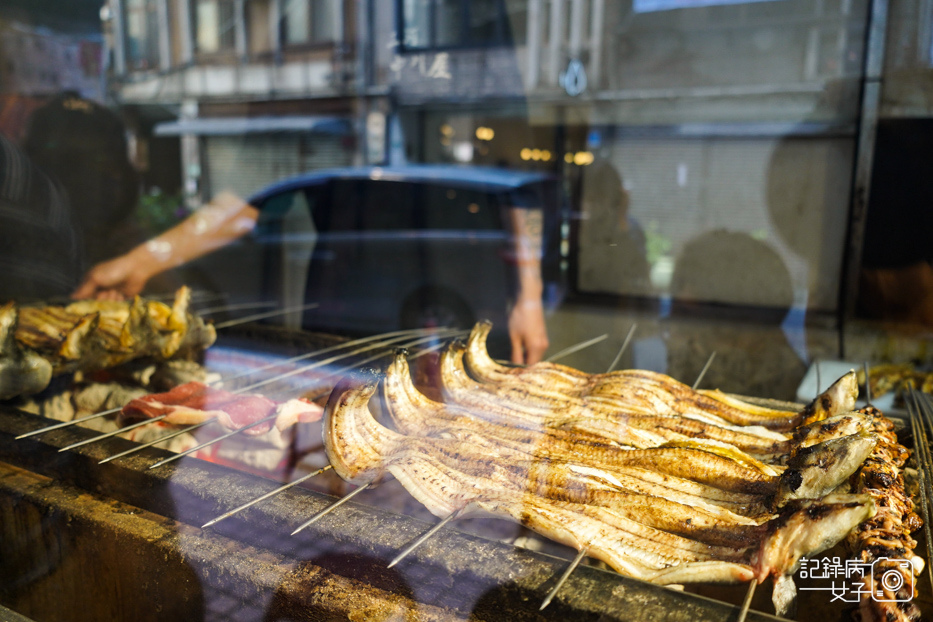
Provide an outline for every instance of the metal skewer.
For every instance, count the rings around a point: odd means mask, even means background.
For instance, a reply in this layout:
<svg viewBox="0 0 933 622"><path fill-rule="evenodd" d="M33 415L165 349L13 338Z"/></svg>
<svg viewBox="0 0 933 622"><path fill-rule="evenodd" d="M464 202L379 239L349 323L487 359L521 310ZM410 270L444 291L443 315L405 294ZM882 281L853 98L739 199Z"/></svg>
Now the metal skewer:
<svg viewBox="0 0 933 622"><path fill-rule="evenodd" d="M753 579L750 583L736 622L744 622L748 614L753 596L757 586L757 581Z"/></svg>
<svg viewBox="0 0 933 622"><path fill-rule="evenodd" d="M633 323L616 356L607 369L607 373L613 371L621 359L622 356L634 334L637 327L637 323Z"/></svg>
<svg viewBox="0 0 933 622"><path fill-rule="evenodd" d="M141 445L136 446L127 450L100 460L97 464L103 464L112 460L132 454L165 441L189 432L195 429L209 425L217 422L216 416L205 421L177 430Z"/></svg>
<svg viewBox="0 0 933 622"><path fill-rule="evenodd" d="M224 298L224 295L216 292L210 292L202 290L192 290L190 293L190 300L192 305L207 300L220 300ZM162 302L167 301L175 301L178 291L173 292L151 293L141 295L144 299Z"/></svg>
<svg viewBox="0 0 933 622"><path fill-rule="evenodd" d="M581 548L571 563L560 577L555 585L546 597L540 606L539 611L545 609L551 602L554 597L580 563L587 554L587 549Z"/></svg>
<svg viewBox="0 0 933 622"><path fill-rule="evenodd" d="M137 452L160 442L180 435L202 426L207 425L216 421L213 417L212 419L190 426L161 437L149 443L135 447L105 459L99 463L105 462ZM228 435L211 440L197 448L193 448L181 454L186 455L192 452L228 437ZM341 373L352 370L353 366L325 376L325 378ZM415 356L421 356L441 346L433 346ZM361 362L362 365L385 355L381 353L376 356ZM240 393L252 388L252 385L232 392L233 393ZM302 369L307 370L313 366L309 366Z"/></svg>
<svg viewBox="0 0 933 622"><path fill-rule="evenodd" d="M164 459L149 467L151 469L158 467L196 452L203 448L226 439L248 429L267 421L275 419L278 415L276 413L264 418L194 447ZM244 392L255 388L307 370L308 368L326 363L326 361L320 361L312 365L285 373L273 378L253 384L238 390L234 393ZM387 354L383 352L359 362L352 366L341 369L329 374L328 377L341 374L355 369L359 366L383 357ZM410 345L416 345L436 337L432 335L415 340Z"/></svg>
<svg viewBox="0 0 933 622"><path fill-rule="evenodd" d="M344 358L379 347L387 346L415 335L425 334L441 336L445 336L454 329L440 328L442 329L413 329L398 331L362 338L328 347L280 361L275 362L223 380L222 382L230 382L262 371L296 362L349 347L366 344L375 341L380 341L371 347L358 349L343 355Z"/></svg>
<svg viewBox="0 0 933 622"><path fill-rule="evenodd" d="M868 365L867 361L863 361L863 367L865 378L865 387L866 405L871 406L872 404L872 400L870 384L870 374Z"/></svg>
<svg viewBox="0 0 933 622"><path fill-rule="evenodd" d="M573 572L579 565L587 554L586 548L581 548L574 559L545 598L540 607L539 611L547 607ZM637 325L633 324L616 357L608 369L607 373L613 369L620 359L634 334ZM702 379L702 375L706 372L704 368L697 380L697 384ZM712 356L707 363L707 368L712 360Z"/></svg>
<svg viewBox="0 0 933 622"><path fill-rule="evenodd" d="M713 351L710 356L706 363L700 372L696 380L692 385L692 389L696 390L698 387L713 361L716 355L716 351Z"/></svg>
<svg viewBox="0 0 933 622"><path fill-rule="evenodd" d="M175 454L156 463L150 466L149 469L153 469L181 458L220 441L267 422L272 421L278 416L278 412L246 425L242 427L200 444L182 452Z"/></svg>
<svg viewBox="0 0 933 622"><path fill-rule="evenodd" d="M391 334L396 337L385 341L371 347L355 350L341 356L333 357L319 364L314 364L301 368L301 371L307 371L316 367L369 350L394 343L407 337L412 334L419 334L427 332L432 335L446 336L450 329L443 329L439 331L432 329L414 329L363 338L329 347L324 349L283 361L276 362L239 375L210 382L206 384L213 385L228 382L268 369L313 356L354 345L370 342ZM17 440L74 425L90 420L119 412L123 407L116 407L79 418L46 426L20 435L14 438ZM242 392L254 386L233 391L233 393ZM148 444L133 450L144 449ZM175 434L164 437L162 438L171 438Z"/></svg>
<svg viewBox="0 0 933 622"><path fill-rule="evenodd" d="M246 503L203 525L202 528L206 528L255 504L263 500L267 499L284 491L291 487L300 483L333 467L328 465L293 482L284 485L280 487ZM425 349L411 358L416 358L438 349L443 345L439 344ZM173 436L182 433L193 428L187 428L172 435ZM191 427L197 427L211 422L204 422ZM168 437L163 437L155 442L162 440ZM374 358L384 356L381 354ZM131 452L136 450L129 450Z"/></svg>
<svg viewBox="0 0 933 622"><path fill-rule="evenodd" d="M608 338L609 334L604 334L600 336L577 344L564 349L545 359L546 362L551 362L577 352L590 346L600 342Z"/></svg>
<svg viewBox="0 0 933 622"><path fill-rule="evenodd" d="M254 389L298 374L314 368L322 366L347 357L347 355L339 355L325 360L316 362L308 366L289 371L269 379L254 383L240 390L241 391ZM412 346L427 342L437 337L439 333L435 333L428 336L415 340L407 345ZM360 362L344 371L349 371L360 365L368 363L383 357L387 353L380 353L375 356ZM449 337L459 334L464 334L469 331L461 331L451 330L442 336ZM381 346L377 345L358 350L354 354L364 351L374 349Z"/></svg>
<svg viewBox="0 0 933 622"><path fill-rule="evenodd" d="M270 301L266 301L262 302L257 302L233 304L211 307L204 309L196 310L197 315L206 315L224 311L240 310L273 306L278 303Z"/></svg>
<svg viewBox="0 0 933 622"><path fill-rule="evenodd" d="M316 514L306 522L302 524L291 533L293 536L325 516L357 495L368 488L372 484L368 483L361 486L355 490L333 503L329 506Z"/></svg>
<svg viewBox="0 0 933 622"><path fill-rule="evenodd" d="M320 303L311 303L309 304L283 308L272 311L255 314L231 320L214 325L215 329L221 329L226 328L256 320L272 317L279 315L283 315L294 312L306 310L318 307Z"/></svg>
<svg viewBox="0 0 933 622"><path fill-rule="evenodd" d="M57 451L60 453L71 449L89 444L112 437L124 432L164 419L169 415L168 414L145 420L98 436L71 444L61 448Z"/></svg>
<svg viewBox="0 0 933 622"><path fill-rule="evenodd" d="M298 479L283 485L265 494L235 508L205 523L201 528L203 529L213 525L229 517L258 503L282 492L332 468L333 467L329 464L317 470L303 476Z"/></svg>
<svg viewBox="0 0 933 622"><path fill-rule="evenodd" d="M930 403L930 397L912 388L909 393L913 399L915 407L910 408L910 401L906 400L911 421L915 451L919 454L918 467L919 485L926 543L928 556L928 560L933 559L933 528L930 523L933 518L933 500L930 493L930 488L933 484L933 458L930 451L930 440L933 436L933 407ZM933 584L933 566L927 562L926 568L931 584ZM921 407L922 402L926 404L926 408ZM928 437L928 426L931 432Z"/></svg>
<svg viewBox="0 0 933 622"><path fill-rule="evenodd" d="M110 409L79 418L51 425L19 435L14 440L18 440L54 430L66 427L97 418L118 412L122 410L122 406Z"/></svg>
<svg viewBox="0 0 933 622"><path fill-rule="evenodd" d="M432 527L399 553L386 567L391 568L400 562L418 547L439 531L446 525L457 518L463 513L463 508L450 514Z"/></svg>

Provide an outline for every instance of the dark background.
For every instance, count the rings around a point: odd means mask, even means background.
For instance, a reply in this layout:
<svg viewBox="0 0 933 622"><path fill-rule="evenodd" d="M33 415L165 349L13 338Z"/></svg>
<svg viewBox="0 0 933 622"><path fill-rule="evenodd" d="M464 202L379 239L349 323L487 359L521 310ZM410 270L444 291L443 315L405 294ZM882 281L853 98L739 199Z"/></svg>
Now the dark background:
<svg viewBox="0 0 933 622"><path fill-rule="evenodd" d="M105 0L70 0L64 3L59 0L3 0L0 4L0 15L8 19L15 19L39 26L46 26L64 32L83 32L100 29L100 9Z"/></svg>

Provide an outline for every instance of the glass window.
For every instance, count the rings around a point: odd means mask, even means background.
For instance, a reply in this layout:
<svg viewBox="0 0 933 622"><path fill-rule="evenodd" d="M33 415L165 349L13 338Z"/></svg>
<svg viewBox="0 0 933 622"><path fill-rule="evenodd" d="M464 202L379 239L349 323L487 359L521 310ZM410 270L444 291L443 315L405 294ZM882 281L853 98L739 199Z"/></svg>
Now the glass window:
<svg viewBox="0 0 933 622"><path fill-rule="evenodd" d="M437 185L433 183L359 180L336 180L334 184L333 214L329 217L330 231L401 231L405 230L462 231L500 230L502 226L498 203L493 195L481 191L459 188L454 184Z"/></svg>
<svg viewBox="0 0 933 622"><path fill-rule="evenodd" d="M561 372L571 409L597 407L610 380L647 374L605 375L608 369L659 371L684 384L742 396L808 403L836 372L878 363L916 363L916 387L933 384L933 64L933 0L0 0L0 518L0 602L31 619L127 618L274 620L292 614L302 619L396 616L531 617L543 582L540 569L575 552L546 541L516 558L500 543L527 544L523 525L472 519L462 525L479 536L463 547L429 546L387 571L386 554L418 532L450 498L427 508L403 490L405 469L455 468L460 450L438 454L435 466L407 452L392 473L294 541L286 535L323 505L300 486L256 504L218 529L197 526L273 485L202 462L211 460L295 484L337 457L321 448L322 426L340 424L338 398L321 421L284 421L305 397L324 404L334 387L363 366L379 373L400 345L412 354L411 378L438 400L453 396L432 354L449 343L434 333L411 345L402 330L449 326L451 335L489 318L492 359L517 362L516 381L539 360L556 360L601 381ZM95 445L66 448L66 462L45 458L93 431L66 427L20 444L13 437L46 424L25 410L62 421L124 405L124 399L181 387L191 378L275 400L275 427L229 438L221 414L191 432L177 429L194 408ZM559 593L551 617L626 619L647 599L718 620L729 607L696 596L741 602L745 587L691 585L676 593L590 571L591 590ZM759 426L739 435L708 418L652 428L627 440L648 446L702 431L738 444L780 472L792 442ZM187 309L214 323L218 340L203 351L196 339L210 332L177 308L101 303L99 314L29 326L36 306L93 297L172 301L183 284L192 295ZM98 467L104 455L175 430L162 448L172 451L218 438L169 470L147 470L152 452ZM546 488L521 481L527 455L514 470L468 471L526 499ZM840 618L850 610L820 591L800 589L798 609ZM472 440L459 433L414 444L388 435L380 455ZM724 534L673 521L705 556ZM336 465L306 484L335 495L348 489ZM398 416L384 390L370 404L382 425ZM124 423L113 413L77 422L110 431ZM583 420L569 413L560 431L570 439ZM634 566L612 554L603 556L624 574ZM152 571L172 580L151 595ZM128 541L154 556L120 555ZM674 580L660 565L638 576ZM154 360L169 350L185 357L168 365ZM132 348L146 359L115 367ZM922 590L916 602L929 615L933 601ZM122 526L135 530L119 541L105 537ZM569 534L596 556L599 543ZM590 507L589 522L614 517ZM896 603L904 618L917 619L907 603ZM33 379L33 360L50 373Z"/></svg>
<svg viewBox="0 0 933 622"><path fill-rule="evenodd" d="M732 3L642 13L631 10L628 3L606 2L603 25L598 38L585 37L582 44L585 50L588 42L601 41L601 76L592 76L611 88L711 87L717 85L739 85L768 84L774 89L857 75L860 70L867 3L862 0L839 3L817 3L801 0L783 0L771 2Z"/></svg>
<svg viewBox="0 0 933 622"><path fill-rule="evenodd" d="M159 45L158 40L159 24L156 4L155 0L127 0L126 7L126 23L127 63L131 68L143 70L157 68L159 64Z"/></svg>
<svg viewBox="0 0 933 622"><path fill-rule="evenodd" d="M399 37L405 49L417 49L475 47L506 45L512 40L509 15L502 0L397 0L401 5L401 31ZM513 5L508 12L518 12Z"/></svg>
<svg viewBox="0 0 933 622"><path fill-rule="evenodd" d="M336 180L333 185L333 197L330 213L322 216L321 222L328 222L325 226L328 231L353 231L374 232L400 230L410 230L416 227L416 189L412 184L401 182L383 182L363 180Z"/></svg>
<svg viewBox="0 0 933 622"><path fill-rule="evenodd" d="M424 227L433 230L477 231L482 230L498 230L502 227L499 209L494 197L488 193L448 186L427 185L423 189L424 217Z"/></svg>
<svg viewBox="0 0 933 622"><path fill-rule="evenodd" d="M235 44L235 0L197 0L195 8L195 26L197 50L203 53L211 53L226 50L232 50Z"/></svg>
<svg viewBox="0 0 933 622"><path fill-rule="evenodd" d="M339 34L335 29L340 6L338 0L284 0L282 7L282 22L283 44L290 45L327 42L339 39Z"/></svg>

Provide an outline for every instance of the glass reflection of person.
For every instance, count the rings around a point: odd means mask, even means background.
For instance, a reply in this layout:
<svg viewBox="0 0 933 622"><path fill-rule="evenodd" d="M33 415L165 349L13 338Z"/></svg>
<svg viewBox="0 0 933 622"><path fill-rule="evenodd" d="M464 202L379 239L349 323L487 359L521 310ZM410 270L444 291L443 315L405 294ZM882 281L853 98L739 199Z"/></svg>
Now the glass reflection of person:
<svg viewBox="0 0 933 622"><path fill-rule="evenodd" d="M63 188L44 172L13 143L0 133L0 304L12 299L23 300L35 300L67 294L79 280L81 259L80 238L74 231L67 196Z"/></svg>
<svg viewBox="0 0 933 622"><path fill-rule="evenodd" d="M719 313L717 305L738 305L757 310L754 322L737 321L736 315L722 317L728 321L693 322L679 321L671 324L669 341L669 374L679 378L696 378L707 361L710 353L716 352L716 363L709 368L704 378L703 385L734 393L784 399L795 399L797 386L805 371L804 365L788 342L781 325L795 299L791 276L781 256L769 243L756 239L744 232L716 229L700 234L686 243L678 255L671 280L672 316L685 321L692 317L705 305L707 313Z"/></svg>
<svg viewBox="0 0 933 622"><path fill-rule="evenodd" d="M621 176L613 164L606 160L598 160L584 169L581 193L581 220L579 228L580 249L579 254L578 281L581 291L633 295L646 295L650 289L645 234L641 227L629 214L629 193L624 187Z"/></svg>
<svg viewBox="0 0 933 622"><path fill-rule="evenodd" d="M21 301L67 295L77 284L84 269L131 237L132 232L124 225L136 202L138 175L128 157L124 124L118 115L106 107L68 91L56 96L32 112L22 146L18 147L5 139L0 146L0 272L0 300L15 298Z"/></svg>
<svg viewBox="0 0 933 622"><path fill-rule="evenodd" d="M933 122L929 119L885 119L878 123L870 199L867 212L857 304L859 312L871 319L928 327L933 326L933 248L930 243L933 232L933 214L925 202L933 190L933 177L930 173L929 156L933 151Z"/></svg>
<svg viewBox="0 0 933 622"><path fill-rule="evenodd" d="M67 194L72 222L83 242L84 269L116 253L123 252L142 240L142 235L131 226L130 218L138 200L139 175L129 158L125 123L115 111L73 92L65 91L32 112L22 147L24 151L41 170L60 184Z"/></svg>
<svg viewBox="0 0 933 622"><path fill-rule="evenodd" d="M73 294L74 298L120 298L139 294L151 278L209 253L247 234L255 228L260 211L230 192L221 192L203 207L168 231L134 248L127 253L93 267ZM542 232L542 210L515 208L510 211L509 223L512 228L514 244L514 256L518 277L518 293L509 313L509 331L512 347L512 360L517 363L534 363L541 359L548 346L542 299L543 286L541 272Z"/></svg>
<svg viewBox="0 0 933 622"><path fill-rule="evenodd" d="M540 361L549 345L546 328L543 307L543 284L541 266L541 260L543 252L543 240L544 220L542 210L513 208L508 211L514 241L518 286L516 298L509 313L508 328L512 349L511 362L531 364Z"/></svg>

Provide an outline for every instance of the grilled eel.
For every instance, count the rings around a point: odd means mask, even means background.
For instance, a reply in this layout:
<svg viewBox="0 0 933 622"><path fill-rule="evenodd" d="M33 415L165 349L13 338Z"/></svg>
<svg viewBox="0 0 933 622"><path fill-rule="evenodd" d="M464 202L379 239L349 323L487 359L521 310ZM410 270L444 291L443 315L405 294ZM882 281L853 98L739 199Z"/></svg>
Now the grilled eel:
<svg viewBox="0 0 933 622"><path fill-rule="evenodd" d="M789 467L782 475L764 470L765 465L750 462L737 451L727 452L716 446L692 444L683 447L672 443L641 450L628 448L598 435L545 425L527 426L527 418L509 419L509 412L500 410L489 419L486 410L461 408L455 405L435 402L420 392L413 384L404 351L398 351L386 372L383 387L386 406L396 427L403 432L411 435L442 434L450 436L480 434L522 450L537 458L570 460L583 459L588 464L607 468L646 467L671 478L688 480L731 493L768 496L771 503L780 507L792 499L817 498L834 489L854 472L874 446L875 440L863 431L813 444L799 450L789 461ZM733 509L746 514L755 512L761 505L760 499L728 497L720 500L734 504ZM848 431L848 426L832 426L833 431ZM690 491L706 498L701 491Z"/></svg>
<svg viewBox="0 0 933 622"><path fill-rule="evenodd" d="M468 408L489 412L505 411L512 420L520 413L539 427L543 422L549 427L565 426L590 431L595 434L617 438L622 443L641 448L656 446L670 440L703 436L724 442L740 448L752 447L764 454L781 453L780 443L787 441L787 436L769 432L770 438L764 438L717 426L714 431L711 424L681 417L660 415L648 403L634 409L622 408L615 404L595 403L584 395L566 392L561 388L547 387L537 383L516 381L489 383L474 381L464 366L465 348L463 342L453 341L442 353L440 363L441 388L446 401Z"/></svg>
<svg viewBox="0 0 933 622"><path fill-rule="evenodd" d="M471 376L483 383L507 384L517 380L542 390L559 392L577 397L586 397L593 407L600 405L633 413L686 416L717 424L731 423L743 426L756 426L783 431L853 409L858 392L857 380L854 372L844 375L829 389L798 413L756 406L726 395L719 391L697 391L663 374L642 370L628 370L597 374L589 374L566 366L544 362L527 367L511 367L497 363L489 356L486 343L492 324L488 321L475 324L468 339L465 352L465 365ZM744 431L752 434L761 432L750 427Z"/></svg>
<svg viewBox="0 0 933 622"><path fill-rule="evenodd" d="M761 433L747 433L742 428L728 424L718 425L672 414L662 415L634 413L620 406L609 404L593 404L588 396L568 395L557 389L548 389L533 383L507 382L494 384L478 382L472 379L464 367L465 346L456 340L443 351L440 361L440 379L445 400L486 418L499 418L512 425L523 425L517 419L524 419L530 427L564 427L611 439L638 448L656 447L667 442L706 439L706 445L722 443L742 451L730 453L754 454L743 458L750 464L760 464L758 458L772 462L783 459L798 445L794 437L755 426ZM820 427L800 432L801 436L808 436L807 445L820 441ZM824 437L832 438L833 434L823 433ZM858 424L852 426L857 431Z"/></svg>
<svg viewBox="0 0 933 622"><path fill-rule="evenodd" d="M571 466L586 467L581 464L545 461L534 474L525 457L502 446L492 455L493 446L476 447L455 439L429 439L402 435L379 424L369 412L369 401L377 389L374 377L358 385L356 380L348 377L336 386L325 409L324 444L331 464L342 478L356 484L370 484L391 473L409 492L437 516L480 512L514 520L550 538L582 550L607 563L622 574L661 584L693 582L742 582L790 573L803 555L813 555L836 543L851 529L875 511L869 496L842 495L831 503L811 501L790 509L766 527L749 526L745 546L733 547L703 543L646 525L632 516L651 521L651 514L678 513L677 503L665 504L646 497L640 506L623 501L613 506L594 505L590 493L614 489L610 474L573 479ZM711 516L710 530L734 530L736 525ZM696 510L680 507L679 520L688 522ZM577 486L581 487L578 497L567 500Z"/></svg>
<svg viewBox="0 0 933 622"><path fill-rule="evenodd" d="M9 302L0 307L0 401L24 394L32 394L40 392L48 386L53 372L51 364L33 351L20 347L14 337L17 328L18 312L15 303Z"/></svg>

